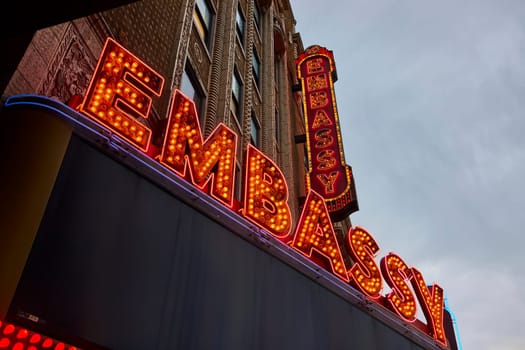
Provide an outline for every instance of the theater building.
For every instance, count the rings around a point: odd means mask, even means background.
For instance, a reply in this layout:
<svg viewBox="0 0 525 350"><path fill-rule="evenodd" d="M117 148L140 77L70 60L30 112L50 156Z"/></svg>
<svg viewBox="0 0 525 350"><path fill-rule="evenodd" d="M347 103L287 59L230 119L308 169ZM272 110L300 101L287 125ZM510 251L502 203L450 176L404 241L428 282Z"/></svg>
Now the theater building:
<svg viewBox="0 0 525 350"><path fill-rule="evenodd" d="M0 263L0 349L443 349L457 349L449 313L443 306L443 291L438 285L426 286L422 273L396 255L378 256L379 244L366 229L352 226L350 215L358 209L358 180L353 177L350 154L345 157L339 124L337 108L336 56L320 43L303 44L289 0L146 0L114 3L77 12L62 10L55 23L41 22L3 89L1 110L2 192ZM425 319L416 318L416 310L421 310Z"/></svg>

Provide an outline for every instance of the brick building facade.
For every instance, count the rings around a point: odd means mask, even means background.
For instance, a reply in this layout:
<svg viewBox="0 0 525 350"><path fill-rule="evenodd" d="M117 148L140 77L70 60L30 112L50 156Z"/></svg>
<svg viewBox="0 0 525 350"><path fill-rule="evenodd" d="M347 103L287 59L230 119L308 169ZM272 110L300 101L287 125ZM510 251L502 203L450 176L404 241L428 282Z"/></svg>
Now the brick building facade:
<svg viewBox="0 0 525 350"><path fill-rule="evenodd" d="M164 89L158 98L153 99L153 107L147 122L153 133L152 143L158 145L163 141L172 90L179 89L196 103L203 137L209 136L219 123L224 123L238 135L236 200L241 201L242 171L245 167L244 153L248 144L254 145L278 165L286 179L292 216L299 218L306 195L305 180L308 168L304 137L306 131L302 93L298 86L296 59L305 51L289 0L142 0L37 30L2 95L2 99L21 94L34 94L51 98L73 107L85 93L106 38L112 37L165 78ZM210 271L205 279L189 278L183 288L178 285L179 279L193 273L194 264L170 266L159 258L158 265L144 263L135 259L136 252L142 253L142 232L137 229L130 245L133 251L120 259L136 269L132 271L147 280L153 275L166 284L148 296L147 302L158 306L158 292L166 293L166 302L157 311L146 307L136 319L158 322L158 329L143 327L136 333L124 338L135 316L132 303L116 303L128 317L113 335L105 329L112 326L114 314L108 312L100 329L87 323L99 314L85 305L85 319L71 326L58 317L52 321L65 328L55 332L48 324L36 325L36 330L61 338L83 348L106 348L82 340L96 340L115 349L143 348L140 342L161 348L179 348L173 344L201 344L193 348L242 348L252 341L255 348L265 349L265 341L287 348L319 348L319 344L344 349L346 340L354 342L349 348L387 349L399 343L399 349L440 349L438 345L415 328L405 332L406 325L380 306L361 299L361 295L312 264L307 264L280 247L259 240L252 246L231 237L225 227L251 241L257 234L238 223L215 222L198 210L187 209L179 202L166 209L160 201L150 205L167 217L177 210L186 211L173 235L151 238L157 244L145 261L157 261L157 246L167 259L178 253L182 260L231 261L237 266L202 266ZM53 235L69 224L74 226L86 211L81 208L69 215L55 214L58 219L43 221L37 233L50 243L36 245L37 257L52 253L60 239ZM86 284L85 294L106 283L108 295L101 292L97 300L109 310L114 306L112 297L123 295L117 276L106 280L88 266L86 273L97 282L90 285L74 273L70 275L58 263L55 270L81 285ZM73 311L56 297L52 301L59 312L41 307L33 296L19 292L11 306L11 319L39 323L15 307L35 307L52 319L56 314L68 318ZM202 332L213 335L208 339L200 338L201 324L189 328L190 337L178 331L188 318L208 321L205 308L199 312L184 306L190 301L200 304L196 293L209 303L214 317ZM94 227L77 229L80 237L100 239L87 254L84 247L77 247L79 255L86 254L78 268L85 268L93 253L106 249L106 235ZM78 190L82 183L73 185L60 177L49 202L59 208L62 194ZM248 335L216 334L226 309L232 315L227 326L245 329ZM40 264L33 262L22 278L22 292L40 283L40 276L33 274ZM163 239L184 240L199 247L194 254L173 244L173 251L163 244ZM338 239L342 241L351 225L349 217L333 224ZM290 283L289 290L297 291L283 299L272 282L281 278L280 284ZM345 322L353 322L353 336L331 331L339 324L346 330ZM284 337L289 333L282 327L270 327L282 321L285 327L298 323L293 337ZM50 283L43 286L54 297L63 287ZM103 194L95 199L80 191L86 202L100 203L106 199ZM142 294L132 290L123 297L141 301ZM225 246L224 250L212 251L206 239ZM70 152L86 152L78 141L73 141ZM215 289L229 304L229 309L215 299ZM218 277L232 274L228 284L222 286ZM84 173L71 167L71 178L82 177ZM161 232L173 223L167 220L155 229ZM254 315L235 308L239 305L265 316ZM0 330L8 336L12 329L0 322ZM127 275L122 278L133 287L136 278ZM108 222L118 227L122 221L108 216ZM115 275L131 271L110 266ZM260 272L262 281L250 278L252 271ZM243 317L259 323L257 328L242 321ZM194 241L194 229L207 238ZM223 341L224 347L212 347L210 341ZM344 253L345 265L351 266L350 254ZM63 231L65 238L76 229L69 227ZM201 284L212 284L203 296ZM70 303L75 306L91 297L81 298ZM218 213L227 221L228 213L219 208ZM303 338L302 326L313 331ZM163 199L157 188L147 190ZM106 266L115 262L108 253ZM114 176L126 178L136 175L120 174ZM0 301L11 300L1 293ZM114 242L113 248L120 248L121 242ZM98 221L87 218L86 225ZM52 276L55 271L42 271ZM269 255L260 254L259 247ZM0 309L0 321L5 310ZM186 223L185 218L198 229Z"/></svg>
<svg viewBox="0 0 525 350"><path fill-rule="evenodd" d="M298 215L301 203L305 196L305 160L304 143L296 143L296 136L305 134L305 129L300 92L292 89L297 83L295 60L304 49L300 34L295 31L295 18L288 0L267 1L159 0L146 0L133 3L38 30L3 93L2 97L23 93L33 93L55 98L65 103L85 92L105 38L110 35L167 79L161 97L154 101L154 109L149 121L154 131L154 142L161 142L171 90L178 88L194 99L201 118L201 127L206 137L220 121L233 129L240 136L237 159L242 160L243 151L248 143L254 144L278 164L287 178L290 194L290 206L294 215ZM349 221L335 223L341 236L349 226ZM243 168L239 162L238 171Z"/></svg>

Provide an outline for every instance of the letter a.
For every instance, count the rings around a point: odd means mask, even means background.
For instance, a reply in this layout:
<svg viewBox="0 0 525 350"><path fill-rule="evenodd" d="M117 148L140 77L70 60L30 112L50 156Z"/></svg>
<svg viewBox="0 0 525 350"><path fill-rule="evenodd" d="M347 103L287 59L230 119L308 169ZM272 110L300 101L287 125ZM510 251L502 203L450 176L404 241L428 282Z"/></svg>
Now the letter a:
<svg viewBox="0 0 525 350"><path fill-rule="evenodd" d="M329 265L328 267L337 276L348 283L349 280L340 249L335 234L325 202L324 198L314 191L312 189L308 194L291 246L323 267L328 261ZM311 257L314 251L319 255L316 257ZM323 258L322 261L319 257Z"/></svg>

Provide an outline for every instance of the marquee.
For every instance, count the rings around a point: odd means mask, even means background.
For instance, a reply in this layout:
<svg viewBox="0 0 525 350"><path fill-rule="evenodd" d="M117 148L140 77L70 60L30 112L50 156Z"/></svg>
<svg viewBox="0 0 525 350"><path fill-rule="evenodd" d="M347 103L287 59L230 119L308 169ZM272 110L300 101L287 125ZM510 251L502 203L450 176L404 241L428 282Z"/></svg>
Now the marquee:
<svg viewBox="0 0 525 350"><path fill-rule="evenodd" d="M304 56L305 67L300 75L309 87L306 95L312 111L308 110L311 116L309 142L315 146L311 158L312 167L321 171L310 176L308 194L300 217L295 222L288 204L288 189L285 177L277 164L254 146L248 145L245 151L244 194L240 208L234 205L235 171L238 137L227 125L220 123L208 137L204 140L194 102L176 88L172 94L164 140L159 154L151 154L151 131L143 121L148 118L153 97L160 96L164 82L164 78L113 39L107 38L87 91L78 110L113 133L117 134L131 145L159 161L165 169L185 179L195 187L210 195L229 209L265 230L282 242L296 250L376 302L385 306L406 322L413 323L417 321L416 315L419 306L426 319L426 331L440 346L447 346L443 322L444 304L443 289L438 285L427 286L422 273L409 265L396 253L389 253L376 262L380 246L364 227L355 226L350 229L344 241L354 265L348 267L336 238L332 220L333 209L345 209L355 199L347 195L353 183L350 168L344 164L341 139L337 119L331 119L336 114L330 104L323 104L325 97L329 103L333 97L330 62L322 50L315 53L314 58ZM390 287L390 292L382 296L384 282ZM315 108L317 102L322 104Z"/></svg>

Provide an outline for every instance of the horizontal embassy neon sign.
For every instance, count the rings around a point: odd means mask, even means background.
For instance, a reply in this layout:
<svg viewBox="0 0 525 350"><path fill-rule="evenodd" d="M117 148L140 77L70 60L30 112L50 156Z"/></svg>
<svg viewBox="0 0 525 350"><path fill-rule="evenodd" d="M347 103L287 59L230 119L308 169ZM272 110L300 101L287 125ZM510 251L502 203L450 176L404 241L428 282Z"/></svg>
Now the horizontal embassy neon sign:
<svg viewBox="0 0 525 350"><path fill-rule="evenodd" d="M447 345L443 324L444 301L442 288L437 285L427 286L422 274L415 267L410 267L396 254L390 253L381 258L379 267L375 260L379 247L373 236L360 226L351 227L344 242L354 265L347 267L336 237L325 198L314 189L310 189L294 232L292 234L293 220L288 203L288 187L284 176L277 164L252 145L248 145L245 152L244 193L242 207L237 213L252 222L357 289L376 302L388 308L405 321L423 323L416 318L417 306L421 307L426 320L426 332L443 346ZM107 38L79 111L111 130L145 153L149 151L152 131L140 120L148 118L153 95L160 96L164 82L164 78L112 39ZM235 169L237 145L237 134L221 122L205 140L202 135L202 131L193 101L178 90L173 91L164 139L160 154L153 156L166 168L213 197L227 207L235 211L234 201ZM383 296L383 279L390 288L390 292Z"/></svg>

